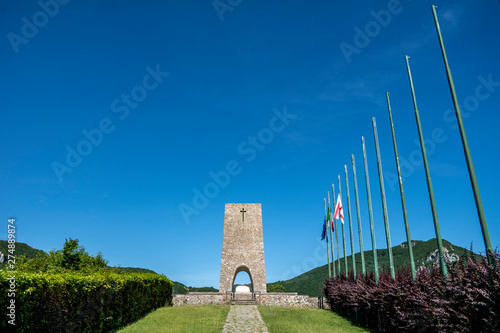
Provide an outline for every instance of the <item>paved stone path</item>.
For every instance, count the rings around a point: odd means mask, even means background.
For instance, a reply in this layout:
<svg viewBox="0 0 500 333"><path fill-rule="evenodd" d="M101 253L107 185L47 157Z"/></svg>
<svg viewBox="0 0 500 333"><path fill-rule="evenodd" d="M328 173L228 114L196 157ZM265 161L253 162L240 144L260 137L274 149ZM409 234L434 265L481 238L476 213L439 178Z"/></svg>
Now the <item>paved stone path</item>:
<svg viewBox="0 0 500 333"><path fill-rule="evenodd" d="M234 305L230 307L230 309L222 333L268 333L268 330L264 322L261 317L256 305Z"/></svg>

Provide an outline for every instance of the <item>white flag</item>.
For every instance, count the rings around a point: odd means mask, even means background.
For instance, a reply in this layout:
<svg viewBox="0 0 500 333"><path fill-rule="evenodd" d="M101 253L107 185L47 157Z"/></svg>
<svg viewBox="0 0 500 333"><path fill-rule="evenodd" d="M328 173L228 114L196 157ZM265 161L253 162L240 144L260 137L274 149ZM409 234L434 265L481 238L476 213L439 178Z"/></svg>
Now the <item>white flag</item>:
<svg viewBox="0 0 500 333"><path fill-rule="evenodd" d="M344 219L343 208L341 200L341 195L339 192L335 209L334 218L336 219L340 219L342 223L344 223Z"/></svg>

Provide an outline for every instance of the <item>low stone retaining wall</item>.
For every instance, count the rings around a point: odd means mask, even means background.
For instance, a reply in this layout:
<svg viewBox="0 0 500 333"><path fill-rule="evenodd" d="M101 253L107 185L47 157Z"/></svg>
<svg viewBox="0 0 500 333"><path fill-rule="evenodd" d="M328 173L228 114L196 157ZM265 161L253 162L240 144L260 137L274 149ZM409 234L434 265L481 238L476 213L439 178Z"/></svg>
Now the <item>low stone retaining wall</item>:
<svg viewBox="0 0 500 333"><path fill-rule="evenodd" d="M232 296L231 294L225 294L214 292L189 292L188 294L180 295L173 295L173 306L198 305L227 305L230 303Z"/></svg>
<svg viewBox="0 0 500 333"><path fill-rule="evenodd" d="M303 295L299 295L296 293L267 293L265 294L256 295L256 300L259 305L270 306L275 306L298 307L302 307L319 308L319 297L311 297Z"/></svg>
<svg viewBox="0 0 500 333"><path fill-rule="evenodd" d="M318 308L328 309L329 307L325 297L311 297L294 293L268 293L264 294L255 294L254 297L258 305L269 306L301 307ZM173 295L173 306L202 305L229 305L233 298L233 294L225 294L214 292L191 292L184 295Z"/></svg>

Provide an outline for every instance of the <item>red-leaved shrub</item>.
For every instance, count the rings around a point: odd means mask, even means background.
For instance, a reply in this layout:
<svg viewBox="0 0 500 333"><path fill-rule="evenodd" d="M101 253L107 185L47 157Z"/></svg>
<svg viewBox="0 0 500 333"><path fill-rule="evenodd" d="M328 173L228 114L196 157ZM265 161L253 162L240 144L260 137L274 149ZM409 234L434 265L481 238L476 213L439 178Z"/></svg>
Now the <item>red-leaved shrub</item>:
<svg viewBox="0 0 500 333"><path fill-rule="evenodd" d="M438 262L431 268L420 268L415 281L413 281L408 266L398 270L394 280L387 271L382 273L377 284L373 273L364 276L358 275L355 280L352 275L326 279L323 289L333 311L346 315L373 329L378 329L380 324L386 332L427 332L500 332L500 255L496 252L490 255L490 263L485 256L480 259L465 254L456 262L448 267L448 277L444 281Z"/></svg>

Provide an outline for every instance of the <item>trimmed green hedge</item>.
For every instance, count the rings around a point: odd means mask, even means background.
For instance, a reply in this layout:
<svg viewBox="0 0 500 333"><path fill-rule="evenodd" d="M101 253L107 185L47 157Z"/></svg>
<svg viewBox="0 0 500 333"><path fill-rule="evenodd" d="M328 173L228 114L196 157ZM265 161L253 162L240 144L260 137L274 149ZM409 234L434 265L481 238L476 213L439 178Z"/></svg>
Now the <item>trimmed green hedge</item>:
<svg viewBox="0 0 500 333"><path fill-rule="evenodd" d="M50 274L46 273L30 273L18 272L15 277L15 327L9 324L6 311L11 298L7 297L11 285L7 279L12 275L0 270L0 304L1 310L0 325L1 331L34 332L107 332L137 320L152 310L169 304L172 296L172 282L163 275L144 273L134 273L120 274L105 272L86 275L75 273Z"/></svg>

